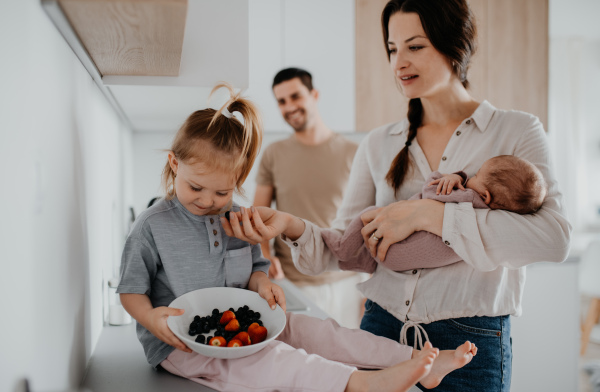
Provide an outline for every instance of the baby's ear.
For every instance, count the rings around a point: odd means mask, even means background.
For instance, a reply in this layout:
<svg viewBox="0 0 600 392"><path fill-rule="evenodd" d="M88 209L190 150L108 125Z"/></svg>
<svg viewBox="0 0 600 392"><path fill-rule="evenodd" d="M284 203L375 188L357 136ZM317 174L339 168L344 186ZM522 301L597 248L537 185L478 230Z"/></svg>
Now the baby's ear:
<svg viewBox="0 0 600 392"><path fill-rule="evenodd" d="M491 202L492 198L490 193L487 189L482 193L480 193L480 195L486 205L489 205Z"/></svg>

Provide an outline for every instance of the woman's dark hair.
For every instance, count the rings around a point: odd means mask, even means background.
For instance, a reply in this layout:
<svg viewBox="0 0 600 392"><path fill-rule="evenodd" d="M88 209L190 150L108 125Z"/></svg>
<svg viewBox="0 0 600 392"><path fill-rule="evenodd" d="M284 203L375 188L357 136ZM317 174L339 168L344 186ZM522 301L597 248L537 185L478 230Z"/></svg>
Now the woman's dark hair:
<svg viewBox="0 0 600 392"><path fill-rule="evenodd" d="M390 0L384 8L381 19L384 45L390 60L390 52L388 47L389 31L389 19L398 12L414 13L419 16L423 29L434 48L447 58L451 65L454 73L462 83L465 88L469 87L467 72L471 57L476 49L476 27L473 15L466 0ZM422 125L423 109L420 98L414 98L409 101L407 117L409 122L409 130L406 144L395 158L386 177L389 184L397 191L403 181L411 165L408 147L416 136L418 128Z"/></svg>

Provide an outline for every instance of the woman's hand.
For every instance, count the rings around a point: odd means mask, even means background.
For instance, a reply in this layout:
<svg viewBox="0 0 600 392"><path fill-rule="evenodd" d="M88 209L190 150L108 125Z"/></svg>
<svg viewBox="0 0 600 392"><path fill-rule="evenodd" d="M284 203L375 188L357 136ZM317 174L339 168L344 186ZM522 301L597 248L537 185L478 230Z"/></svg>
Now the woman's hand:
<svg viewBox="0 0 600 392"><path fill-rule="evenodd" d="M416 231L428 231L439 236L442 235L444 204L433 200L421 199L417 200L411 200L399 201L378 209L369 211L361 215L364 226L361 231L365 244L373 256L384 262L388 250L391 245L405 239Z"/></svg>
<svg viewBox="0 0 600 392"><path fill-rule="evenodd" d="M167 324L167 318L171 316L179 316L185 313L183 309L164 307L153 308L145 318L145 324L143 324L153 335L165 343L170 345L182 351L190 353L193 351L183 343L170 329Z"/></svg>
<svg viewBox="0 0 600 392"><path fill-rule="evenodd" d="M304 222L300 219L289 214L285 213L266 207L252 207L248 210L242 206L239 212L230 212L229 221L225 218L221 218L222 225L227 235L236 237L253 245L269 240L282 233L291 239L294 240L300 237L304 230Z"/></svg>

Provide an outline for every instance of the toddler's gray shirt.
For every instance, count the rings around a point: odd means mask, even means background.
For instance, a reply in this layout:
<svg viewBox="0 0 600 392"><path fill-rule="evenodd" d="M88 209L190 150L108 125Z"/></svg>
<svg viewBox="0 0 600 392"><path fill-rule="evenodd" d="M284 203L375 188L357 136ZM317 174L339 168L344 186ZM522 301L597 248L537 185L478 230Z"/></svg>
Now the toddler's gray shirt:
<svg viewBox="0 0 600 392"><path fill-rule="evenodd" d="M122 257L120 284L116 293L132 293L148 295L154 307L167 306L176 298L188 292L202 288L217 287L226 287L246 288L251 274L255 271L262 271L268 273L270 262L262 256L260 245L252 246L246 242L226 235L221 225L219 215L196 216L190 212L176 199L170 200L162 200L140 214L136 220L126 241ZM144 348L148 362L156 368L175 348L159 340L138 323L137 328L137 335ZM239 206L234 205L233 210L239 212Z"/></svg>

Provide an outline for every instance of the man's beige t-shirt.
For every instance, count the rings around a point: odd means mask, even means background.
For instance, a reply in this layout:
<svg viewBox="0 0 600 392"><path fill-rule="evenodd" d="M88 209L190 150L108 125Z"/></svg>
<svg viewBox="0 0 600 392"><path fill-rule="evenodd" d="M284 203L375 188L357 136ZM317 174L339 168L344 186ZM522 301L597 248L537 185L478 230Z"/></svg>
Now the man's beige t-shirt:
<svg viewBox="0 0 600 392"><path fill-rule="evenodd" d="M358 145L338 134L334 134L327 142L314 146L303 145L293 135L287 139L268 145L263 154L256 180L259 185L273 186L277 209L308 220L322 227L329 227L334 218L341 203L352 163ZM277 236L274 247L276 256L280 259L284 273L288 279L298 285L318 285L343 279L353 275L353 272L326 272L316 276L310 276L300 273L293 264L289 247Z"/></svg>

